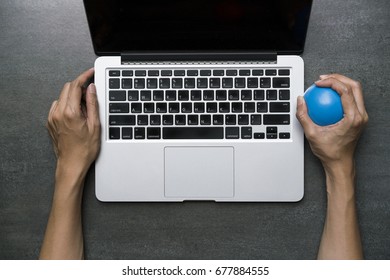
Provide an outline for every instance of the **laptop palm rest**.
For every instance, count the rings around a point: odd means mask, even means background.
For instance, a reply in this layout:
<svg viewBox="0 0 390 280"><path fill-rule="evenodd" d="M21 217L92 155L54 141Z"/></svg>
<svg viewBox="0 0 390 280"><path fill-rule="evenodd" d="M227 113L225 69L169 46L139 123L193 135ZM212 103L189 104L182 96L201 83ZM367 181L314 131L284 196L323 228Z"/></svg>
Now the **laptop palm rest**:
<svg viewBox="0 0 390 280"><path fill-rule="evenodd" d="M226 198L234 196L234 147L166 147L164 152L165 176L165 197L176 197L185 200L189 200L219 198Z"/></svg>

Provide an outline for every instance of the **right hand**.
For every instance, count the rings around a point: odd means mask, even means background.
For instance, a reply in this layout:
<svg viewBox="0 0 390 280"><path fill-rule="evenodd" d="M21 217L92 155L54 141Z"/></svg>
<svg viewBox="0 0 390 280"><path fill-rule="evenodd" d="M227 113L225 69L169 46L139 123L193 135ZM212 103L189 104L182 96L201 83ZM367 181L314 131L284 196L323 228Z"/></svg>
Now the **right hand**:
<svg viewBox="0 0 390 280"><path fill-rule="evenodd" d="M307 139L313 152L321 161L325 169L331 169L341 164L349 163L353 162L355 149L360 135L364 127L368 121L368 116L364 104L362 89L360 83L344 76L338 74L320 75L321 80L314 83L320 87L330 87L340 94L345 117L337 123L333 125L322 127L315 124L309 117L305 101L302 96L298 97L296 117L300 122L304 130Z"/></svg>

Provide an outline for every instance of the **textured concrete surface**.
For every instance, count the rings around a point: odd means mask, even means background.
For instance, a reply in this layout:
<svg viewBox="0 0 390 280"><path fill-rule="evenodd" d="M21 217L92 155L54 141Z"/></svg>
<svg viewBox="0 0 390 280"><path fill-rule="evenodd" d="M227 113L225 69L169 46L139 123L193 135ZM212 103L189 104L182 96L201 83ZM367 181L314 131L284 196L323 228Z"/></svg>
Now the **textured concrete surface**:
<svg viewBox="0 0 390 280"><path fill-rule="evenodd" d="M0 259L37 259L44 232L51 202L55 161L50 140L45 125L48 111L52 102L58 95L64 83L74 78L82 71L92 66L95 59L82 2L77 0L61 1L41 0L37 1L1 0L0 8ZM90 171L86 183L84 202L84 224L86 257L93 259L315 259L322 230L326 205L325 183L322 169L306 144L305 165L305 197L301 202L290 204L278 203L220 204L204 202L192 203L99 203L94 196L94 167ZM389 126L390 98L389 80L390 74L390 0L316 0L314 4L304 56L305 64L305 87L309 86L322 73L339 72L363 82L370 122L359 143L356 156L357 168L357 202L365 254L367 259L390 259L390 163Z"/></svg>

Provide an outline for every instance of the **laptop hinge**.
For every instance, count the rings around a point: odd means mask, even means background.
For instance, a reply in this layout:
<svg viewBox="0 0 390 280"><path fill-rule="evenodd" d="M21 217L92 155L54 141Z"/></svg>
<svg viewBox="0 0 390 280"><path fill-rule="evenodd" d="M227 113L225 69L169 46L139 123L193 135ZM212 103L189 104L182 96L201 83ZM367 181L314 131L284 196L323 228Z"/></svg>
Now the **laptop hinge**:
<svg viewBox="0 0 390 280"><path fill-rule="evenodd" d="M121 64L148 63L160 63L162 62L167 63L171 62L176 64L182 62L204 63L211 62L218 62L241 63L247 62L276 63L277 59L277 53L252 53L248 52L244 53L229 53L225 52L207 53L182 53L179 52L175 53L121 53Z"/></svg>

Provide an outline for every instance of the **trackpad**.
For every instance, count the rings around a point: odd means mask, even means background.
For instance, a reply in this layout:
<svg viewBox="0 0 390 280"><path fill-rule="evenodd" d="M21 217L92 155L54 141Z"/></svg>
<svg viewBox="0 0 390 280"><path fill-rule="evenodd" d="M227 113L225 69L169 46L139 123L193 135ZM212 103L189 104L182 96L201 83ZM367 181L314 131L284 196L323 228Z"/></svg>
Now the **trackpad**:
<svg viewBox="0 0 390 280"><path fill-rule="evenodd" d="M165 147L165 197L179 197L185 199L209 199L216 198L233 197L234 193L234 147Z"/></svg>

